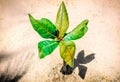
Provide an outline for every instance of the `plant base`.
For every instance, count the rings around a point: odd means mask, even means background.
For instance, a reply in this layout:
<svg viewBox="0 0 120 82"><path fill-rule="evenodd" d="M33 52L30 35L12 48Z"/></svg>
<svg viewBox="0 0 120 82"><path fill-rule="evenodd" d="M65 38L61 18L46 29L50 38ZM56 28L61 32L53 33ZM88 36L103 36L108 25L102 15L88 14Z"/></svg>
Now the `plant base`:
<svg viewBox="0 0 120 82"><path fill-rule="evenodd" d="M73 70L73 68L68 65L67 65L65 61L63 61L63 65L60 71L62 74L67 75L72 74Z"/></svg>

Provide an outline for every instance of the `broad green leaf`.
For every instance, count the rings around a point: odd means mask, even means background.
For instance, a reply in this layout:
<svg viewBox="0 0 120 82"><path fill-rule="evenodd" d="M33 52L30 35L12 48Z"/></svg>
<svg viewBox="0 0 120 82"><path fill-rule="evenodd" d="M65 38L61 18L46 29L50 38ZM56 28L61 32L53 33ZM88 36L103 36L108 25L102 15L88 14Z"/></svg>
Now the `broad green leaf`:
<svg viewBox="0 0 120 82"><path fill-rule="evenodd" d="M58 45L60 43L55 41L56 40L49 41L51 40L44 40L46 41L42 41L38 43L39 55L40 58L43 58L48 55L52 53Z"/></svg>
<svg viewBox="0 0 120 82"><path fill-rule="evenodd" d="M67 64L68 65L72 67L73 67L74 63L74 56L75 50L75 46L74 42L70 41L61 41L60 44L60 54L62 58Z"/></svg>
<svg viewBox="0 0 120 82"><path fill-rule="evenodd" d="M64 38L64 40L75 40L81 38L83 35L84 37L84 35L87 31L88 30L87 23L88 25L88 20L85 20L81 22L77 27L67 34Z"/></svg>
<svg viewBox="0 0 120 82"><path fill-rule="evenodd" d="M37 31L41 37L46 38L52 38L52 39L56 38L55 34L56 32L56 28L54 24L49 20L45 18L43 18L40 20L35 19L29 14L30 21L35 31Z"/></svg>
<svg viewBox="0 0 120 82"><path fill-rule="evenodd" d="M56 19L56 23L55 24L57 28L59 31L59 38L63 38L62 37L67 30L69 25L69 21L67 11L64 3L63 1L59 8Z"/></svg>

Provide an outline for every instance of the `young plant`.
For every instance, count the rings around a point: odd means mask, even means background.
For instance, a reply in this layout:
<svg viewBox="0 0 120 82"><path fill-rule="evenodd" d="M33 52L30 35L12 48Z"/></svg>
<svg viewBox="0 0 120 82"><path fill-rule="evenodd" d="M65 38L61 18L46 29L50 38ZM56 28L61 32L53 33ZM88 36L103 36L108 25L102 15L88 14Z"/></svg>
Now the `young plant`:
<svg viewBox="0 0 120 82"><path fill-rule="evenodd" d="M43 58L51 54L59 44L60 48L60 55L66 65L70 65L68 66L73 67L74 65L74 61L75 47L76 49L75 44L72 40L76 40L84 36L84 35L87 31L88 30L87 23L88 25L88 20L85 20L83 21L72 30L71 32L67 33L66 32L69 26L69 22L68 15L64 2L62 2L60 6L57 14L56 19L55 25L48 19L47 18L37 19L33 18L29 13L29 18L32 25L35 31L39 32L38 33L42 38L49 39L49 40L40 41L38 44L39 56L41 58Z"/></svg>

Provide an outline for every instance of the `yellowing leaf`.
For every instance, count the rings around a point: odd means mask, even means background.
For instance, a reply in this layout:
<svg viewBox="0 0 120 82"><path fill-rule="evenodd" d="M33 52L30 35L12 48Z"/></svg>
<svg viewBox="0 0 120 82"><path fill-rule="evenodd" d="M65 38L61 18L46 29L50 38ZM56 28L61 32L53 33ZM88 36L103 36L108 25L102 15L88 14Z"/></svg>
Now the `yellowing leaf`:
<svg viewBox="0 0 120 82"><path fill-rule="evenodd" d="M75 50L75 46L74 42L70 41L61 41L60 44L60 55L62 58L67 64L68 65L72 67L73 67L74 63L74 56Z"/></svg>
<svg viewBox="0 0 120 82"><path fill-rule="evenodd" d="M69 21L67 11L64 3L63 1L59 8L56 19L56 23L55 24L57 28L59 31L59 38L63 38L62 37L67 30L69 25Z"/></svg>
<svg viewBox="0 0 120 82"><path fill-rule="evenodd" d="M87 24L88 24L88 20L85 20L81 22L77 27L67 34L64 38L64 40L75 40L81 38L83 36L84 36L88 29Z"/></svg>
<svg viewBox="0 0 120 82"><path fill-rule="evenodd" d="M57 46L58 46L59 42L54 41L56 40L49 41L51 40L44 40L46 41L42 41L38 43L39 55L40 58L43 58L48 55L52 53Z"/></svg>

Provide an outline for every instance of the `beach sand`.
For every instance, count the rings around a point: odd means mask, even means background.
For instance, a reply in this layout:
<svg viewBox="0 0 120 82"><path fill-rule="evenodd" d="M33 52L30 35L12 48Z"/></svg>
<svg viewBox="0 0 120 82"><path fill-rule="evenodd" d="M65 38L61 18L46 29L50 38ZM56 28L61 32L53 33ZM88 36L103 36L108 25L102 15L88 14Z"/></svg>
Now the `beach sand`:
<svg viewBox="0 0 120 82"><path fill-rule="evenodd" d="M0 77L1 77L3 73L5 77L9 76L9 78L13 78L17 76L20 78L18 82L119 82L120 80L120 4L120 0L63 0L66 6L68 12L69 18L69 27L67 32L71 31L74 28L79 24L82 20L87 19L89 20L88 27L88 31L83 38L80 39L75 41L76 47L75 58L80 57L77 59L80 59L78 63L79 65L74 69L72 74L68 75L65 75L61 74L60 70L62 66L63 61L60 56L59 53L59 47L50 55L46 57L43 59L39 59L37 46L38 42L44 40L44 39L39 36L33 29L29 21L28 14L29 13L33 15L36 19L46 18L50 19L54 24L55 22L56 16L58 8L62 1L62 0L0 0L0 56ZM84 79L82 77L83 75Z"/></svg>

